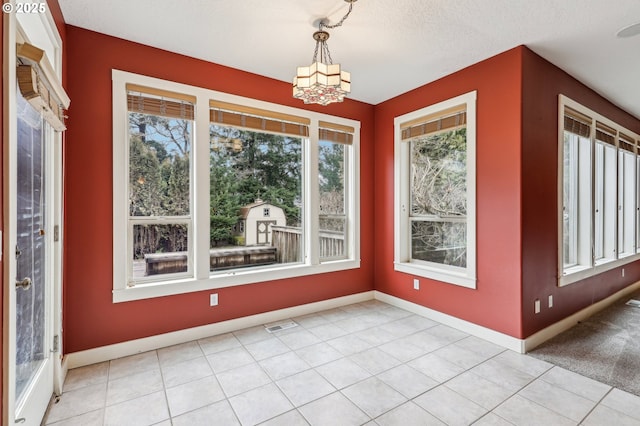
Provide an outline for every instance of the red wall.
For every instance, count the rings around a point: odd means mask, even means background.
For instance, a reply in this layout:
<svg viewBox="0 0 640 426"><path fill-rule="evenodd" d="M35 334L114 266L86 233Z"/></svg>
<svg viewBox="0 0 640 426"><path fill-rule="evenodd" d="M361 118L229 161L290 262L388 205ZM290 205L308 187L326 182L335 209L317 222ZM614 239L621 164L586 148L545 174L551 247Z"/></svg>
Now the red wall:
<svg viewBox="0 0 640 426"><path fill-rule="evenodd" d="M375 168L376 208L375 286L377 290L516 337L521 337L521 278L520 261L521 251L520 230L521 196L520 192L521 86L521 68L523 48L519 47L377 105L375 113ZM477 89L477 289L473 290L420 277L421 287L419 291L413 290L412 275L393 271L394 249L394 134L393 123L395 117Z"/></svg>
<svg viewBox="0 0 640 426"><path fill-rule="evenodd" d="M522 162L522 227L523 335L527 336L563 318L608 296L640 279L640 261L625 266L625 279L621 275L620 267L583 281L559 288L557 284L558 253L557 249L558 219L557 165L558 159L558 95L562 94L635 132L640 134L640 121L627 114L564 72L527 49L523 49L523 115ZM540 298L542 307L540 314L534 314L534 301ZM554 307L547 308L548 295L554 295Z"/></svg>
<svg viewBox="0 0 640 426"><path fill-rule="evenodd" d="M290 84L103 35L67 25L68 92L72 100L69 116L65 148L65 183L66 203L65 228L64 325L65 353L73 352L129 340L365 291L373 289L372 267L373 259L373 217L362 214L361 231L362 268L356 270L218 289L221 304L214 308L209 306L209 291L199 292L116 304L112 303L112 130L111 69L117 69L286 105L303 108L303 104L292 98ZM324 108L317 106L312 109L361 121L361 208L363 212L373 211L373 106L347 99L344 103Z"/></svg>
<svg viewBox="0 0 640 426"><path fill-rule="evenodd" d="M619 268L561 288L557 286L557 230L558 95L562 94L640 134L640 121L621 110L569 75L524 47L520 46L378 105L375 112L376 168L376 206L375 227L384 231L377 236L375 252L375 286L378 290L519 338L524 338L608 296L640 279L640 261L625 266L625 279ZM394 178L393 171L393 118L472 90L477 90L477 290L472 290L421 278L421 290L413 290L411 275L393 271ZM534 313L534 299L540 299L542 308L539 314ZM554 296L554 307L548 308L548 295Z"/></svg>
<svg viewBox="0 0 640 426"><path fill-rule="evenodd" d="M111 72L113 68L282 104L304 107L291 98L289 84L69 26L66 27L68 90L72 100L65 150L65 183L66 201L65 232L64 327L66 353L374 289L518 338L526 338L537 331L609 295L640 278L640 262L625 267L625 280L618 269L563 288L557 288L557 112L560 92L640 134L640 123L522 45L373 107L352 100L326 108L308 108L362 121L361 159L362 269L331 274L219 289L221 305L213 309L208 306L209 291L117 304L112 304ZM477 289L473 290L422 278L420 291L413 290L411 275L393 271L394 139L393 118L473 90L477 90ZM542 302L542 313L533 315L533 302L538 297ZM547 295L554 295L554 308L546 308Z"/></svg>

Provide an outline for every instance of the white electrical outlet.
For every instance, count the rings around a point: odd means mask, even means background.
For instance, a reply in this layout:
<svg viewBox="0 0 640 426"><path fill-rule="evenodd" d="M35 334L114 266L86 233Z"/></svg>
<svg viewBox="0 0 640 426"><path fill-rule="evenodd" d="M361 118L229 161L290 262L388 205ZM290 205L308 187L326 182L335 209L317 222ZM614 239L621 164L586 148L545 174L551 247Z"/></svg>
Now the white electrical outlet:
<svg viewBox="0 0 640 426"><path fill-rule="evenodd" d="M419 290L420 286L420 284L419 279L414 279L413 282L413 286L414 290Z"/></svg>
<svg viewBox="0 0 640 426"><path fill-rule="evenodd" d="M210 306L217 306L218 304L218 294L216 293L214 294L210 294Z"/></svg>
<svg viewBox="0 0 640 426"><path fill-rule="evenodd" d="M539 299L536 299L534 303L534 311L536 314L540 313L541 306L540 301Z"/></svg>
<svg viewBox="0 0 640 426"><path fill-rule="evenodd" d="M553 295L549 295L548 298L548 307L551 308L553 307Z"/></svg>
<svg viewBox="0 0 640 426"><path fill-rule="evenodd" d="M625 277L625 271L623 267L621 271L622 277Z"/></svg>

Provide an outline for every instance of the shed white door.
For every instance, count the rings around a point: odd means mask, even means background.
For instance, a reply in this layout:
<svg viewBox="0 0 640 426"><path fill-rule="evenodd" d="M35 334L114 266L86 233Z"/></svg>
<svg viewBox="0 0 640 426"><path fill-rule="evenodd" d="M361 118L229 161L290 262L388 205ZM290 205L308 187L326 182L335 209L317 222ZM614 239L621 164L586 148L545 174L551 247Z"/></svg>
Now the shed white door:
<svg viewBox="0 0 640 426"><path fill-rule="evenodd" d="M257 221L257 244L264 245L271 244L272 239L271 236L271 225L275 225L277 222L274 220L269 220L267 221Z"/></svg>

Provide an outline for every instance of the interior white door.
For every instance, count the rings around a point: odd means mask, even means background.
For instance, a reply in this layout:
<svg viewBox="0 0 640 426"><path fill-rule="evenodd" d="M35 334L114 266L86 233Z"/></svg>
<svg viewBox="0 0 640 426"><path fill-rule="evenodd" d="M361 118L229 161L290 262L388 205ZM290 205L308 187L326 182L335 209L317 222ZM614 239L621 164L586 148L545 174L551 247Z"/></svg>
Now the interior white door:
<svg viewBox="0 0 640 426"><path fill-rule="evenodd" d="M15 408L15 422L24 425L40 425L53 391L52 316L52 263L49 255L51 244L50 200L47 164L49 151L47 141L50 130L40 115L22 96L17 89L16 104L17 127L16 177L15 230L16 241L15 256L15 302L11 314L15 329L15 343L12 347L15 364L14 382Z"/></svg>

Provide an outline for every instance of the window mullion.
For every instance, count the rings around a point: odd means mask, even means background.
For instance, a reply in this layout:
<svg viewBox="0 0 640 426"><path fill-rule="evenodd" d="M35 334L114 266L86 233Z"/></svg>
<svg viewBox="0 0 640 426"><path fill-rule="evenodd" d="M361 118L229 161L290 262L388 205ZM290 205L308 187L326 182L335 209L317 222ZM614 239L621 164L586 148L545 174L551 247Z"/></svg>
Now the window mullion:
<svg viewBox="0 0 640 426"><path fill-rule="evenodd" d="M345 236L348 246L345 247L348 256L358 260L360 259L359 245L360 225L359 203L356 201L359 199L356 184L359 174L359 164L355 161L359 158L354 151L359 150L359 129L355 129L358 135L354 134L354 138L355 142L346 150L347 156L345 159L344 177L345 175L345 214L346 228L347 232Z"/></svg>
<svg viewBox="0 0 640 426"><path fill-rule="evenodd" d="M193 196L192 202L193 220L192 239L194 246L194 272L196 279L205 279L209 277L210 266L209 251L210 240L209 235L210 219L209 215L210 207L209 150L209 97L198 96L197 101L194 128L194 136L192 152L193 172L194 179L191 180L191 189Z"/></svg>
<svg viewBox="0 0 640 426"><path fill-rule="evenodd" d="M304 197L306 201L306 208L304 212L304 219L306 226L302 228L308 230L304 236L304 252L306 255L305 263L313 265L320 265L320 251L318 245L318 241L320 241L319 230L319 185L318 181L319 167L319 128L317 120L312 120L309 129L310 136L305 146L303 167L304 171L303 175L305 192Z"/></svg>

